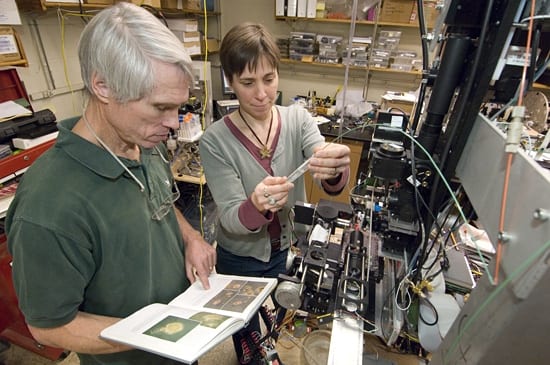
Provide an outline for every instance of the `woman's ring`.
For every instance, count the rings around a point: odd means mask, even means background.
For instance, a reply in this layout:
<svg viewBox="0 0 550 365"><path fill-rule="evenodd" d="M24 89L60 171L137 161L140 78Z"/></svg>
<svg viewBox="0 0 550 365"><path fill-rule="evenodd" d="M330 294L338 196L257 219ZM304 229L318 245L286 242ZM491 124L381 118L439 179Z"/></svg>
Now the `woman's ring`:
<svg viewBox="0 0 550 365"><path fill-rule="evenodd" d="M263 194L265 198L269 198L270 196L270 195L267 191L265 186L263 190L264 193L265 194Z"/></svg>
<svg viewBox="0 0 550 365"><path fill-rule="evenodd" d="M273 198L274 197L270 197L268 200L268 203L273 206L275 206L277 203L278 202L277 199Z"/></svg>

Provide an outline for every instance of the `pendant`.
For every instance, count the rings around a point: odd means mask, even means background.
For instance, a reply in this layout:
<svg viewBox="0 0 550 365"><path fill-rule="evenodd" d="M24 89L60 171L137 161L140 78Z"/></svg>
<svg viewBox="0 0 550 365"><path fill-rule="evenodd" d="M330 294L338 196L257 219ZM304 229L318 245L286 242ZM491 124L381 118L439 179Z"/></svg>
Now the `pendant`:
<svg viewBox="0 0 550 365"><path fill-rule="evenodd" d="M263 145L261 149L259 151L261 158L262 159L270 158L271 156L271 150L266 147L268 146L264 145Z"/></svg>

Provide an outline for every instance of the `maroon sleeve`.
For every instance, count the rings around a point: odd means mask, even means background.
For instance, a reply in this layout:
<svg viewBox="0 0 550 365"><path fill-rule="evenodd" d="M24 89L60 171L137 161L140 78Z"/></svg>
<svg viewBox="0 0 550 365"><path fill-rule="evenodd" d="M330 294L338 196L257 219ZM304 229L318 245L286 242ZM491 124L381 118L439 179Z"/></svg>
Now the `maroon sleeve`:
<svg viewBox="0 0 550 365"><path fill-rule="evenodd" d="M330 195L337 195L341 193L344 188L347 184L349 178L350 172L349 167L341 173L336 177L332 179L322 180L321 184L325 192Z"/></svg>
<svg viewBox="0 0 550 365"><path fill-rule="evenodd" d="M265 215L259 212L253 204L250 197L245 201L243 202L239 208L239 219L244 226L250 230L253 231L264 225L269 222L273 221L274 215L272 211L268 211Z"/></svg>

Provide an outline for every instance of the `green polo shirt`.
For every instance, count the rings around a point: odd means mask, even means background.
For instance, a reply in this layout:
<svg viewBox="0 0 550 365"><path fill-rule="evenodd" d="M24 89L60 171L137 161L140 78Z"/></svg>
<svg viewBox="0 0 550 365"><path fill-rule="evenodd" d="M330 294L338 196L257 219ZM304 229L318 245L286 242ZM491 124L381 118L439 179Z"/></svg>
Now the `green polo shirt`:
<svg viewBox="0 0 550 365"><path fill-rule="evenodd" d="M13 258L13 278L21 309L30 325L43 328L57 327L70 322L79 311L109 316L124 317L153 302L167 303L189 286L185 271L183 242L173 209L162 220L153 220L152 216L162 201L169 201L173 181L168 164L161 157L156 149L142 149L141 161L120 159L145 187L142 192L140 186L107 151L70 132L79 118L72 118L59 123L59 134L56 144L39 158L24 175L6 217L8 247ZM138 350L116 354L95 356L81 356L81 364L161 364L163 360Z"/></svg>

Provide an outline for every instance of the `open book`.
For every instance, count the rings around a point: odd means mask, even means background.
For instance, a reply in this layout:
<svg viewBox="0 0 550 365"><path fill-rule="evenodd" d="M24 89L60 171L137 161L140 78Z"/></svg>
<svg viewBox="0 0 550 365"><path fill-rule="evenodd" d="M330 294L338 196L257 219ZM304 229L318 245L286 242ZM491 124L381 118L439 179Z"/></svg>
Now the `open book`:
<svg viewBox="0 0 550 365"><path fill-rule="evenodd" d="M213 274L209 277L210 289L205 290L198 280L168 304L150 304L102 331L101 337L186 363L192 363L209 350L243 327L258 310L277 284L277 279Z"/></svg>

